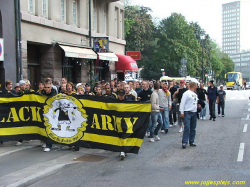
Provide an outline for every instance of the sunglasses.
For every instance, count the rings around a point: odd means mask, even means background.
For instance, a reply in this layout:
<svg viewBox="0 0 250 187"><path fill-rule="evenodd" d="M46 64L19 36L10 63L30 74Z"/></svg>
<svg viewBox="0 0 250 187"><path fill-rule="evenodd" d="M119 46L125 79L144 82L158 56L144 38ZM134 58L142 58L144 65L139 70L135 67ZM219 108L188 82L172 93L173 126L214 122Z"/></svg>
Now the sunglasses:
<svg viewBox="0 0 250 187"><path fill-rule="evenodd" d="M50 87L43 87L46 88L52 88Z"/></svg>

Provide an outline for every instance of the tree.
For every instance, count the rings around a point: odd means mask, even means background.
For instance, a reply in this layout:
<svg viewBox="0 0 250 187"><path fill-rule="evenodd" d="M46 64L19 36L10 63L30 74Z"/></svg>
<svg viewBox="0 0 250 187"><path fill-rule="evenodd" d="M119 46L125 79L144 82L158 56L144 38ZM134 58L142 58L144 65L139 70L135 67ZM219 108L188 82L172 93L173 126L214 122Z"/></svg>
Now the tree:
<svg viewBox="0 0 250 187"><path fill-rule="evenodd" d="M158 30L158 35L159 39L157 44L158 48L157 53L158 61L162 63L167 71L167 75L172 76L179 76L179 70L181 66L180 62L181 58L186 58L188 62L187 65L187 70L189 75L194 76L200 75L196 68L201 66L198 62L198 57L200 50L200 45L197 40L193 31L193 27L187 23L184 16L180 14L174 13L169 17L161 21Z"/></svg>

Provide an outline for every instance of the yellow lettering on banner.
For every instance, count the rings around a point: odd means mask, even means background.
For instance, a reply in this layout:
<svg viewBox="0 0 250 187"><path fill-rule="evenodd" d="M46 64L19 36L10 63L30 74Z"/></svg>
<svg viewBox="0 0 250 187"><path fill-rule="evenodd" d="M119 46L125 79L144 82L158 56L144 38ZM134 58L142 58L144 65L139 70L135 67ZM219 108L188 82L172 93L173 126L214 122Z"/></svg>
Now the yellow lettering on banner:
<svg viewBox="0 0 250 187"><path fill-rule="evenodd" d="M32 121L35 121L42 122L41 117L39 112L41 108L42 107L30 107L31 109L32 117Z"/></svg>
<svg viewBox="0 0 250 187"><path fill-rule="evenodd" d="M94 114L93 116L93 120L91 128L100 129L101 129L100 126L98 119L98 118L97 114Z"/></svg>
<svg viewBox="0 0 250 187"><path fill-rule="evenodd" d="M12 117L14 123L15 122L21 121L19 119L15 108L11 108L11 110L10 110L8 118L6 122L11 122L10 120Z"/></svg>
<svg viewBox="0 0 250 187"><path fill-rule="evenodd" d="M118 132L122 133L123 131L121 126L121 122L122 118L121 117L117 117L113 116L114 120L114 123L116 127L117 132Z"/></svg>
<svg viewBox="0 0 250 187"><path fill-rule="evenodd" d="M2 122L5 122L5 117L3 117L2 121L0 121L0 122L4 123Z"/></svg>
<svg viewBox="0 0 250 187"><path fill-rule="evenodd" d="M134 120L132 124L131 119L132 118L124 118L125 122L127 126L127 130L126 133L133 133L133 127L136 122L138 119L138 117L132 119Z"/></svg>
<svg viewBox="0 0 250 187"><path fill-rule="evenodd" d="M114 131L114 128L111 122L112 122L112 118L110 116L106 115L101 115L102 119L102 130L110 130Z"/></svg>
<svg viewBox="0 0 250 187"><path fill-rule="evenodd" d="M19 117L21 121L27 121L31 118L29 116L26 120L24 117L24 109L27 109L28 113L29 111L29 107L22 107L21 109L20 107L19 113Z"/></svg>

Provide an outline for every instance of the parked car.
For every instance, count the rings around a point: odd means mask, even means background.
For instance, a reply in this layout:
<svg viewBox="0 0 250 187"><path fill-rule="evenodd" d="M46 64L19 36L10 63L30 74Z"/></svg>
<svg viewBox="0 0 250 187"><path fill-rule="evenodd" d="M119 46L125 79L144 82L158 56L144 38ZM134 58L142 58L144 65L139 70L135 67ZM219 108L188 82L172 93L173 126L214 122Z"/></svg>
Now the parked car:
<svg viewBox="0 0 250 187"><path fill-rule="evenodd" d="M246 89L250 89L250 82L246 82Z"/></svg>

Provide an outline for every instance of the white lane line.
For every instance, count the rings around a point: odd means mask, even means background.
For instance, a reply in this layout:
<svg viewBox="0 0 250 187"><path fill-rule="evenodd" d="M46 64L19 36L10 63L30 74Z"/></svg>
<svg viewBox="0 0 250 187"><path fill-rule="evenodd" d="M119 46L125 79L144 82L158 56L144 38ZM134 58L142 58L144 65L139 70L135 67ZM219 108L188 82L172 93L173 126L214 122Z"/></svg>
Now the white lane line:
<svg viewBox="0 0 250 187"><path fill-rule="evenodd" d="M239 151L238 156L237 162L242 162L243 160L244 149L245 143L240 143Z"/></svg>
<svg viewBox="0 0 250 187"><path fill-rule="evenodd" d="M10 151L0 154L0 157L11 154L12 153L20 151L27 149L33 148L37 146L38 145L34 146L28 146L18 149L17 149Z"/></svg>
<svg viewBox="0 0 250 187"><path fill-rule="evenodd" d="M245 124L243 130L243 132L247 132L247 130L248 124Z"/></svg>

